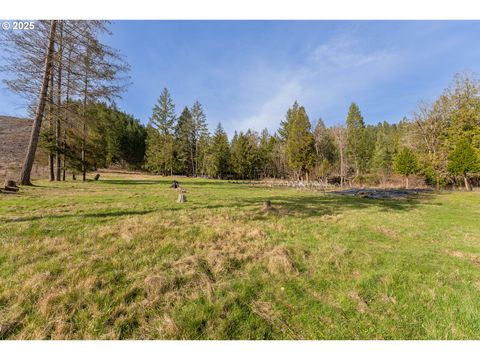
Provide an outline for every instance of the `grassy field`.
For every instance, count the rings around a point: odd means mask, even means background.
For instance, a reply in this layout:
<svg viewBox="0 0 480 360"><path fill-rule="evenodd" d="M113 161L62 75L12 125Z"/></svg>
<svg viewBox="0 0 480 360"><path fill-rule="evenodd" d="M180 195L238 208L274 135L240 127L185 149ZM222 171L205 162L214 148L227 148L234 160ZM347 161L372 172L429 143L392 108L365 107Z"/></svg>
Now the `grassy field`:
<svg viewBox="0 0 480 360"><path fill-rule="evenodd" d="M374 200L287 189L270 189L199 179L179 179L187 191L187 204L176 204L178 193L169 187L171 179L151 176L104 174L100 181L55 183L39 180L36 187L23 188L20 195L0 195L0 338L25 339L72 339L163 338L186 339L480 339L480 193L448 192L406 200ZM261 208L263 200L271 200L275 211L264 212Z"/></svg>

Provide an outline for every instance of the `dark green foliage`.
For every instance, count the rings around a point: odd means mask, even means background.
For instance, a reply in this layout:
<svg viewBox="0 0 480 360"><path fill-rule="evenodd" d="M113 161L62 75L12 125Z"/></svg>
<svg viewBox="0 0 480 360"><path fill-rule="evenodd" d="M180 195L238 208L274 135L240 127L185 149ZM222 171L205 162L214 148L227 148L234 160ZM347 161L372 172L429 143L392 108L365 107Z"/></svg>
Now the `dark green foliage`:
<svg viewBox="0 0 480 360"><path fill-rule="evenodd" d="M471 144L467 139L463 138L458 141L456 147L449 153L448 171L455 175L462 175L464 180L466 190L471 190L471 188L468 177L469 174L477 172L480 172L480 158Z"/></svg>
<svg viewBox="0 0 480 360"><path fill-rule="evenodd" d="M408 148L403 148L398 154L395 158L394 165L396 171L400 174L407 176L414 174L418 169L418 163L417 158L413 151Z"/></svg>
<svg viewBox="0 0 480 360"><path fill-rule="evenodd" d="M394 160L394 167L396 172L404 176L406 181L406 188L408 188L408 180L409 176L417 172L418 170L418 161L416 156L413 151L408 148L403 148L397 155Z"/></svg>
<svg viewBox="0 0 480 360"><path fill-rule="evenodd" d="M250 130L245 133L241 132L238 135L236 132L232 140L231 149L231 155L232 169L237 178L246 179L253 179L258 177L261 161L257 134Z"/></svg>
<svg viewBox="0 0 480 360"><path fill-rule="evenodd" d="M221 124L219 123L213 136L211 140L211 145L209 150L207 170L209 176L216 178L224 178L230 171L230 149L229 144L228 137Z"/></svg>
<svg viewBox="0 0 480 360"><path fill-rule="evenodd" d="M364 119L357 104L356 103L352 103L349 109L346 122L347 130L347 139L348 143L347 150L350 161L354 166L357 175L366 171L368 163L368 152Z"/></svg>
<svg viewBox="0 0 480 360"><path fill-rule="evenodd" d="M118 109L115 104L109 105L105 103L89 103L86 109L86 119L88 126L86 142L86 168L90 170L115 165L138 170L143 164L145 153L146 129L139 121L132 116ZM59 152L65 155L66 167L73 170L80 171L82 167L81 154L81 134L77 127L70 125L67 129L67 137L65 147L62 140ZM80 103L72 102L68 104L74 120L82 115L82 107ZM54 144L52 136L51 144Z"/></svg>
<svg viewBox="0 0 480 360"><path fill-rule="evenodd" d="M171 134L174 127L176 118L175 113L175 106L168 90L169 89L164 88L158 100L153 109L152 115L150 119L150 123L152 127L156 129L161 135L167 134Z"/></svg>
<svg viewBox="0 0 480 360"><path fill-rule="evenodd" d="M130 168L139 168L143 163L145 155L146 145L145 140L146 142L147 133L145 127L137 120L131 117L126 117L125 122L126 126L120 137L120 149L119 153L122 160L125 161Z"/></svg>
<svg viewBox="0 0 480 360"><path fill-rule="evenodd" d="M466 139L460 139L457 144L453 151L450 152L449 157L448 169L452 174L457 175L461 175L480 171L480 160L473 147Z"/></svg>
<svg viewBox="0 0 480 360"><path fill-rule="evenodd" d="M388 184L394 171L405 176L405 182L413 172L424 176L425 183L439 187L452 182L451 174L458 168L452 165L447 169L447 163L458 163L458 159L448 158L460 138L470 142L474 153L480 154L480 86L477 81L466 77L457 77L455 84L430 107L421 107L411 121L405 118L397 124L381 123L367 126L356 102L350 105L346 122L346 132L341 136L334 131L339 127L328 128L320 118L313 131L305 109L296 100L287 113L276 133L271 134L265 129L259 134L251 129L235 134L230 142L220 125L212 138L208 132L205 113L198 100L191 108L185 107L177 121L173 103L167 90L164 90L155 108L148 131L146 157L146 168L157 173L229 178L254 179L266 177L288 179L321 180L325 182L359 184ZM100 146L109 154L114 154L118 144L106 142ZM399 153L399 143L416 152L404 149Z"/></svg>
<svg viewBox="0 0 480 360"><path fill-rule="evenodd" d="M314 138L311 132L311 124L305 111L304 107L300 107L296 108L294 103L294 108L292 108L287 116L290 118L290 122L288 126L287 146L288 162L299 178L306 176L308 180L308 175L315 163L315 155Z"/></svg>
<svg viewBox="0 0 480 360"><path fill-rule="evenodd" d="M288 109L285 118L285 120L281 121L279 131L278 129L278 134L280 139L285 142L287 141L289 135L289 131L290 127L294 120L294 118L297 113L299 109L299 105L297 101L295 101L292 107L293 108Z"/></svg>
<svg viewBox="0 0 480 360"><path fill-rule="evenodd" d="M396 143L395 139L396 129L396 125L391 125L386 122L380 123L376 126L376 140L373 145L374 150L372 157L371 167L373 171L379 178L382 183L385 183L388 178L391 174L393 170L393 161L396 150Z"/></svg>
<svg viewBox="0 0 480 360"><path fill-rule="evenodd" d="M192 115L188 107L185 107L178 120L175 130L175 159L176 161L175 172L182 174L194 175L195 165L195 156L194 129L194 125Z"/></svg>
<svg viewBox="0 0 480 360"><path fill-rule="evenodd" d="M336 149L333 137L321 118L318 121L314 131L315 146L315 150L317 155L317 160L320 164L325 160L332 164L335 160L337 155L336 153Z"/></svg>
<svg viewBox="0 0 480 360"><path fill-rule="evenodd" d="M154 107L147 131L146 168L151 171L165 175L173 173L175 162L175 156L174 131L176 119L175 110L175 106L166 87Z"/></svg>

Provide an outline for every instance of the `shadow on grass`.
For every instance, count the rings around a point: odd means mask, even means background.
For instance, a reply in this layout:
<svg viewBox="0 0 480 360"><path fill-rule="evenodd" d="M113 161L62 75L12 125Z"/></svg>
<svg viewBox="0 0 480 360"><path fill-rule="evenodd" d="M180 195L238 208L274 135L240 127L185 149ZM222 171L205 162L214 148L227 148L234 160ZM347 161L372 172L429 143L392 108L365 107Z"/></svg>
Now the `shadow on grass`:
<svg viewBox="0 0 480 360"><path fill-rule="evenodd" d="M132 186L139 185L162 185L162 188L169 188L173 181L173 180L177 180L181 186L189 186L193 185L202 186L212 186L225 185L229 184L226 181L218 180L217 181L213 180L197 180L197 178L176 178L172 177L171 179L147 180L108 179L104 180L99 180L99 183L117 185L128 185Z"/></svg>
<svg viewBox="0 0 480 360"><path fill-rule="evenodd" d="M43 220L55 219L76 218L100 218L117 217L133 215L142 215L153 212L155 210L142 210L138 211L127 211L107 212L97 213L75 214L60 214L56 215L34 216L30 216L11 219L2 220L6 223L24 222L28 221Z"/></svg>
<svg viewBox="0 0 480 360"><path fill-rule="evenodd" d="M101 184L122 185L163 185L167 186L167 185L171 184L172 181L166 180L131 180L110 179L106 180L99 180L98 183Z"/></svg>
<svg viewBox="0 0 480 360"><path fill-rule="evenodd" d="M396 212L403 211L408 211L418 206L424 200L431 196L427 195L417 196L413 198L403 199L379 199L359 198L347 196L342 196L317 193L312 193L312 195L299 194L299 196L269 196L248 198L243 200L225 204L210 204L198 208L209 209L233 208L251 210L254 217L260 215L261 209L264 201L271 200L274 211L268 212L273 215L284 216L291 216L303 218L312 217L320 217L326 215L337 215L347 210L352 210L365 209L374 207L378 208L382 211Z"/></svg>

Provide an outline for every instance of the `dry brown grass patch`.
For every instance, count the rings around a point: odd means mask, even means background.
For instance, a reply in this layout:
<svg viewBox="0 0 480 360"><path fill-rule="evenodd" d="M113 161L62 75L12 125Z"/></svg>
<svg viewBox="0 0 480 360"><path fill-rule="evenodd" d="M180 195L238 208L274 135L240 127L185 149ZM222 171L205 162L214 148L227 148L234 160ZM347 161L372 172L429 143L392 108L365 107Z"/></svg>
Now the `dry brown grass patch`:
<svg viewBox="0 0 480 360"><path fill-rule="evenodd" d="M279 317L280 317L280 313L274 309L271 303L266 301L254 300L250 305L251 308L254 313L258 315L270 324L274 324Z"/></svg>
<svg viewBox="0 0 480 360"><path fill-rule="evenodd" d="M270 251L264 254L263 259L265 261L268 271L273 274L280 273L298 273L290 254L287 248L283 246L278 246Z"/></svg>
<svg viewBox="0 0 480 360"><path fill-rule="evenodd" d="M357 306L357 311L361 313L365 313L368 309L368 305L367 304L361 297L356 290L353 290L348 293L348 294L350 298L356 302Z"/></svg>
<svg viewBox="0 0 480 360"><path fill-rule="evenodd" d="M458 251L450 250L446 250L445 253L453 257L461 259L465 259L477 266L480 266L480 257L476 255L472 254L465 253Z"/></svg>
<svg viewBox="0 0 480 360"><path fill-rule="evenodd" d="M398 238L397 237L397 233L394 230L383 225L379 225L375 227L375 230L379 233L384 235L389 238L394 239Z"/></svg>
<svg viewBox="0 0 480 360"><path fill-rule="evenodd" d="M396 298L392 296L390 296L386 294L382 294L380 298L380 300L384 303L389 303L396 304L397 302Z"/></svg>

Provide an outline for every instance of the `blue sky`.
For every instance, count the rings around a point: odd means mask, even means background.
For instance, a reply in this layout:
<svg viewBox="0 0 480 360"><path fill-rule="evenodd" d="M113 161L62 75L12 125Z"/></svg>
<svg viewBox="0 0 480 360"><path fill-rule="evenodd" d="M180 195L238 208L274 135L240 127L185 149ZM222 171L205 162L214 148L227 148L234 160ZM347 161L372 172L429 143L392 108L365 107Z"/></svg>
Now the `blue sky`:
<svg viewBox="0 0 480 360"><path fill-rule="evenodd" d="M450 82L455 73L468 70L480 74L480 21L464 21L114 21L111 26L113 34L106 39L107 43L121 50L131 65L132 84L117 103L120 108L146 123L156 100L165 86L170 90L179 114L185 105L190 106L196 99L203 104L211 130L220 121L231 136L234 129L243 130L248 128L276 130L286 111L296 99L305 107L312 123L321 116L328 126L344 122L351 101L358 102L367 124L382 121L397 122L412 112L421 100L433 100ZM2 89L0 93L0 114L23 115L22 102Z"/></svg>

